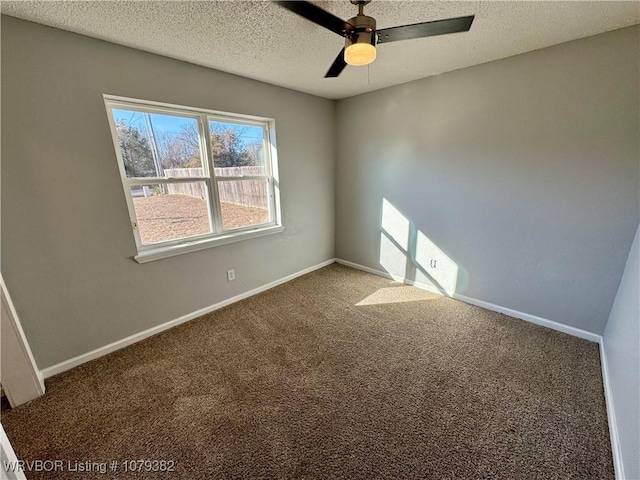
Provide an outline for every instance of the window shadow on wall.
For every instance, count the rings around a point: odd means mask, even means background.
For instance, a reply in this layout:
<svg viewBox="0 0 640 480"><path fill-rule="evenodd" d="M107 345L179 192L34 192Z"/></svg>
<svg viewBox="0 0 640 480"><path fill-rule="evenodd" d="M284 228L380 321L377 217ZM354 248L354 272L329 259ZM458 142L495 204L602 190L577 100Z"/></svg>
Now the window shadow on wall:
<svg viewBox="0 0 640 480"><path fill-rule="evenodd" d="M380 241L379 252L379 264L395 279L416 285L431 290L436 290L442 294L451 297L456 293L459 268L458 264L453 260L406 216L402 213L387 199L383 197L381 211Z"/></svg>

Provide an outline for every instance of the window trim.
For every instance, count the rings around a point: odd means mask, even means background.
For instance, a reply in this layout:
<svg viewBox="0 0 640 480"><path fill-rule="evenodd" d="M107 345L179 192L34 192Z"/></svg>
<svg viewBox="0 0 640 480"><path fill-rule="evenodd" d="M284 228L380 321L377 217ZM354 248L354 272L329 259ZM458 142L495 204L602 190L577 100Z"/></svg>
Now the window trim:
<svg viewBox="0 0 640 480"><path fill-rule="evenodd" d="M277 233L284 231L285 227L281 225L270 225L272 226L240 232L232 231L234 233L221 234L198 240L186 242L176 245L164 245L151 249L140 252L133 258L139 263L145 263L156 260L223 245ZM190 239L195 237L189 237Z"/></svg>
<svg viewBox="0 0 640 480"><path fill-rule="evenodd" d="M283 231L280 208L280 194L274 119L249 115L232 113L112 95L103 93L104 103L124 192L138 255L134 256L135 261L141 263L266 235ZM112 109L122 109L177 116L195 119L198 123L204 177L128 177L126 171L120 148ZM141 241L136 213L130 186L138 185L205 182L208 193L208 207L210 222L213 232L165 241L145 244ZM262 128L266 170L264 174L234 176L217 176L208 139L210 135L209 121L219 121L258 126ZM245 181L247 180L266 180L269 206L269 221L264 223L224 230L218 187L219 181Z"/></svg>

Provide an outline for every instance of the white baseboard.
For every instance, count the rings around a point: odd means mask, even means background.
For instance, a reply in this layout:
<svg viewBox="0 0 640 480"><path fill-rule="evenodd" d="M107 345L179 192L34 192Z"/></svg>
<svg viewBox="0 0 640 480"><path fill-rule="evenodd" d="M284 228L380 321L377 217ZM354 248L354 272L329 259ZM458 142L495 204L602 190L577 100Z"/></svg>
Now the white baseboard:
<svg viewBox="0 0 640 480"><path fill-rule="evenodd" d="M62 372L125 347L178 325L257 294L334 263L338 263L343 265L424 289L435 293L442 294L439 290L430 285L404 278L392 275L388 273L341 259L330 259L252 290L225 300L149 329L54 365L45 369L40 372L45 379ZM615 474L616 480L624 480L624 473L619 443L613 400L610 385L603 338L597 334L539 317L454 293L453 298L461 301L527 321L585 339L599 343L606 406L610 433Z"/></svg>
<svg viewBox="0 0 640 480"><path fill-rule="evenodd" d="M581 338L598 343L599 345L604 390L615 475L616 480L626 480L622 460L612 393L610 384L603 336L598 334L536 316L455 293L452 298L490 310L504 314ZM389 273L340 259L335 259L337 263L417 287L442 295L442 292L430 285L389 274Z"/></svg>
<svg viewBox="0 0 640 480"><path fill-rule="evenodd" d="M310 267L264 285L254 289L185 315L178 318L127 337L99 348L64 361L44 369L41 372L45 379L73 368L89 361L103 356L161 332L219 309L231 304L265 291L301 276L334 263L336 259L331 259Z"/></svg>
<svg viewBox="0 0 640 480"><path fill-rule="evenodd" d="M38 368L25 335L15 307L3 278L0 273L0 317L2 325L2 361L0 374L3 384L3 391L12 407L26 403L44 394L45 390L44 380Z"/></svg>
<svg viewBox="0 0 640 480"><path fill-rule="evenodd" d="M459 294L454 294L453 298L460 300L464 302L520 319L580 338L597 343L601 341L602 337L601 335L588 331L540 317L515 310L472 298Z"/></svg>
<svg viewBox="0 0 640 480"><path fill-rule="evenodd" d="M450 297L457 300L516 318L520 319L561 332L597 343L601 342L602 336L598 334L540 317L469 297L455 293ZM390 274L386 272L340 259L336 259L337 263L367 272L430 291L442 295L441 291L431 285Z"/></svg>
<svg viewBox="0 0 640 480"><path fill-rule="evenodd" d="M613 400L613 395L610 384L609 375L604 342L604 338L599 342L600 348L600 353L602 373L603 382L609 429L615 475L616 480L624 480L625 477L617 426L615 411Z"/></svg>

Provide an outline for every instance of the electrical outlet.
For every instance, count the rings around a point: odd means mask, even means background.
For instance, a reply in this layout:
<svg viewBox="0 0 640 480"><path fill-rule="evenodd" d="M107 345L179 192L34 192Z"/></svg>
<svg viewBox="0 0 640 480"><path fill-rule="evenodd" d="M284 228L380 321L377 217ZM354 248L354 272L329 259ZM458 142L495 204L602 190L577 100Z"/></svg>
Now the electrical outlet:
<svg viewBox="0 0 640 480"><path fill-rule="evenodd" d="M436 260L434 259L433 258L430 262L430 268L435 269L437 268Z"/></svg>
<svg viewBox="0 0 640 480"><path fill-rule="evenodd" d="M235 279L235 270L233 269L227 271L227 278L229 282L234 281Z"/></svg>

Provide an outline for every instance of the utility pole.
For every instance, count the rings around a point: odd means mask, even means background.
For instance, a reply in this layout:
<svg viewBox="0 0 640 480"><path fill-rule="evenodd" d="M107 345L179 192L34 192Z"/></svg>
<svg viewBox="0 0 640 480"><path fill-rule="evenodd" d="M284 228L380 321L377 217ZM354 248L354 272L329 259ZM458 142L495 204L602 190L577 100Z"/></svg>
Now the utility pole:
<svg viewBox="0 0 640 480"><path fill-rule="evenodd" d="M156 139L155 133L153 127L151 118L149 113L144 113L144 116L146 125L150 139L151 148L154 165L156 173L156 176L160 178L164 177L164 173L162 165L159 156ZM164 194L164 187L163 192Z"/></svg>

